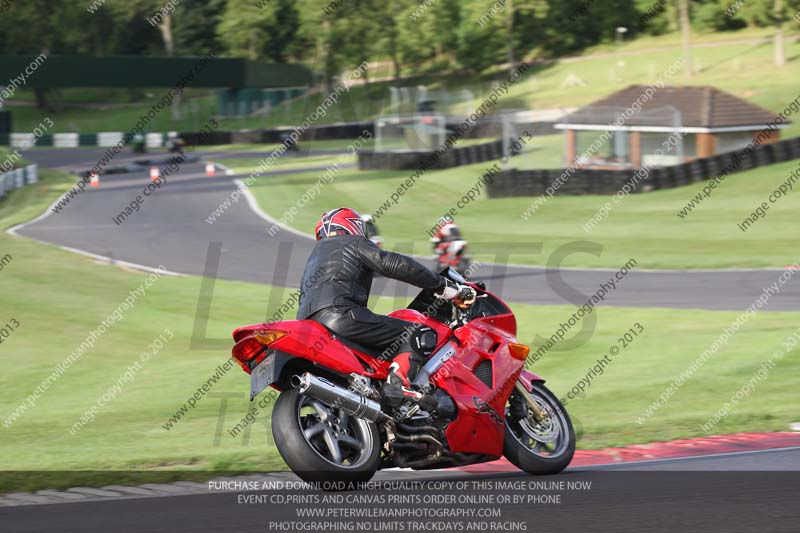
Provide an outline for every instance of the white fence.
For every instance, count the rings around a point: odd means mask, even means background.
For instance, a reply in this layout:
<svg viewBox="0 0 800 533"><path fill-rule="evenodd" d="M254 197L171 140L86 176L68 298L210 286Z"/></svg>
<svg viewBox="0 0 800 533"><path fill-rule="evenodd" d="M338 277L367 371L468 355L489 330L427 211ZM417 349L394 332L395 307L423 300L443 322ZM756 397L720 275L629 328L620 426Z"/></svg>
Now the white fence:
<svg viewBox="0 0 800 533"><path fill-rule="evenodd" d="M22 187L26 185L38 182L38 166L34 164L23 168L16 169L0 175L0 199L4 198L7 193L11 190Z"/></svg>

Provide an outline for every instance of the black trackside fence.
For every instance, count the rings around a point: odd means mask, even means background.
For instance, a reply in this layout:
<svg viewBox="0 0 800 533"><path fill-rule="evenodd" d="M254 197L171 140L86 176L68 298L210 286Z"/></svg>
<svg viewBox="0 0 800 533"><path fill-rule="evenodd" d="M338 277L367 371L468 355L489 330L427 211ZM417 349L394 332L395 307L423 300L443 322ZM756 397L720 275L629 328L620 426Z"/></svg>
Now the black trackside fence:
<svg viewBox="0 0 800 533"><path fill-rule="evenodd" d="M383 152L367 151L358 151L358 165L360 170L414 170L423 166L424 162L430 158L434 151L387 151ZM451 148L443 152L431 168L441 169L501 159L503 155L503 144L502 139L490 142L457 148Z"/></svg>

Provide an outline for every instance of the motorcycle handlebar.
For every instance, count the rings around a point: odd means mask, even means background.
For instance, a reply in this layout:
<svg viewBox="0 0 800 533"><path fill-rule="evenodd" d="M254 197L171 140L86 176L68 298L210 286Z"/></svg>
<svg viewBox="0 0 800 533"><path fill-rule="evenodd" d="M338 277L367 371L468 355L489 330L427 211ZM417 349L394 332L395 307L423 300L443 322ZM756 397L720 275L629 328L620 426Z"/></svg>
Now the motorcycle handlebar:
<svg viewBox="0 0 800 533"><path fill-rule="evenodd" d="M462 286L460 289L458 294L454 300L455 305L460 308L464 309L470 307L475 301L477 297L477 291L471 287L467 286Z"/></svg>

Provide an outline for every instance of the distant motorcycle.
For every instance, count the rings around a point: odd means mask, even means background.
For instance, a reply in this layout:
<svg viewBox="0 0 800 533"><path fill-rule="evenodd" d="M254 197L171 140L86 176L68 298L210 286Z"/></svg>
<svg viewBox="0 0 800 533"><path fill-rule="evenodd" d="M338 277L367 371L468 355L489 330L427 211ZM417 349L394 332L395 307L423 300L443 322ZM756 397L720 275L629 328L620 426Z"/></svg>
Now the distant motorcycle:
<svg viewBox="0 0 800 533"><path fill-rule="evenodd" d="M435 251L437 258L437 265L439 269L447 268L451 267L463 276L466 276L471 264L471 259L466 253L468 245L468 241L460 239L452 241L445 241L440 243L436 246Z"/></svg>
<svg viewBox="0 0 800 533"><path fill-rule="evenodd" d="M544 379L523 368L530 349L516 340L517 325L513 312L499 298L485 291L483 283L469 283L451 268L444 275L465 286L453 302L436 298L431 290L422 290L407 308L392 312L390 316L432 327L439 337L436 349L416 377L412 389L385 387L391 361L376 351L337 336L316 321L293 320L247 326L234 331L233 357L251 377L251 399L270 386L280 392L272 413L272 431L278 451L292 471L305 481L321 483L324 490L354 489L352 484L367 481L381 468L439 469L495 460L503 456L520 469L533 474L557 474L569 464L575 451L575 434L569 416L557 397L544 385Z"/></svg>
<svg viewBox="0 0 800 533"><path fill-rule="evenodd" d="M290 133L281 133L280 136L280 142L285 146L287 151L294 152L296 156L300 152L300 148L296 141L292 138Z"/></svg>
<svg viewBox="0 0 800 533"><path fill-rule="evenodd" d="M166 144L169 152L174 153L183 153L186 146L186 142L180 137L175 137L169 139Z"/></svg>
<svg viewBox="0 0 800 533"><path fill-rule="evenodd" d="M368 239L378 246L382 246L384 241L380 234L376 224L372 215L366 214L362 214L361 218L364 222L365 230L365 234Z"/></svg>
<svg viewBox="0 0 800 533"><path fill-rule="evenodd" d="M131 140L131 147L133 153L146 153L146 140L144 134L135 134Z"/></svg>
<svg viewBox="0 0 800 533"><path fill-rule="evenodd" d="M459 227L450 219L436 227L436 231L431 240L434 252L437 258L437 265L438 269L454 268L461 276L466 276L472 260L467 256L466 252L468 244L462 237Z"/></svg>

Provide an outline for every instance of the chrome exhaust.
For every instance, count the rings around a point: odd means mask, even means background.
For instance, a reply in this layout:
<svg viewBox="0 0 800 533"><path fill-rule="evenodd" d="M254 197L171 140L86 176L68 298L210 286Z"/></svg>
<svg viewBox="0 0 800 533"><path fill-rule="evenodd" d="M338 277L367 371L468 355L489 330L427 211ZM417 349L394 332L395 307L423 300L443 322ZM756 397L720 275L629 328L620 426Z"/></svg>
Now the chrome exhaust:
<svg viewBox="0 0 800 533"><path fill-rule="evenodd" d="M307 372L301 375L296 375L291 378L291 383L302 394L306 394L332 407L341 409L350 415L376 422L382 422L390 418L382 411L379 403L357 393L334 384L323 378L318 377Z"/></svg>

